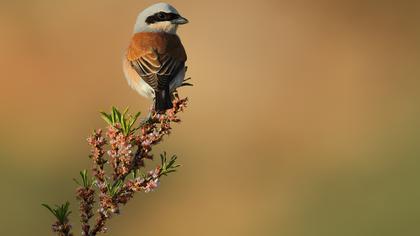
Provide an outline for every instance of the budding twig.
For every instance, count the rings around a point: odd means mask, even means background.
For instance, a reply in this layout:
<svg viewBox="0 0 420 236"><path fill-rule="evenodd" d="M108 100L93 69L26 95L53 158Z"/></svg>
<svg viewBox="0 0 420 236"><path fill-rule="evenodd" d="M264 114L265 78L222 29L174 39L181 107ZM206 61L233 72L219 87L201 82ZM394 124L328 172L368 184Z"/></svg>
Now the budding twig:
<svg viewBox="0 0 420 236"><path fill-rule="evenodd" d="M148 121L142 124L140 128L140 135L136 135L129 133L125 135L113 126L109 126L107 135L110 140L111 149L108 153L112 161L112 166L114 171L113 176L113 181L112 186L116 186L120 183L124 183L114 196L101 193L100 198L100 211L93 229L90 235L96 235L97 233L106 231L105 225L107 220L114 214L119 212L119 204L126 204L132 198L134 193L142 190L148 192L157 187L158 179L161 174L161 169L158 167L145 178L138 178L124 182L130 173L136 173L144 164L144 159L151 159L154 157L150 153L152 146L157 144L162 141L163 137L170 134L171 126L171 122L180 122L180 120L176 115L186 107L187 99L176 99L174 102L174 108L168 111L168 114L161 114L153 112ZM134 145L137 149L133 155L131 151Z"/></svg>
<svg viewBox="0 0 420 236"><path fill-rule="evenodd" d="M187 99L180 99L176 97L173 103L174 107L163 114L152 111L150 117L138 127L135 127L135 123L140 114L138 113L133 116L126 115L128 110L121 112L114 107L111 114L102 113L104 119L109 125L104 135L101 129L95 131L87 140L91 148L90 156L93 165L91 169L93 177L89 177L86 170L80 172L81 180L74 180L79 186L76 190L76 197L79 202L79 207L82 236L95 236L100 233L106 233L106 223L112 216L120 213L120 207L133 198L135 192L149 192L158 187L160 177L174 172L179 165L175 164L176 156L172 156L168 161L166 153L161 155L161 164L146 173L142 173L140 169L145 167L145 159L153 159L152 148L163 140L164 136L171 134L171 123L181 122L177 115L186 107ZM72 236L71 227L68 217L70 213L68 203L52 208L44 203L44 206L53 213L57 220L52 226L53 232L61 236ZM106 174L106 164L110 167L112 173ZM90 221L94 216L96 211L96 219L92 226ZM95 198L98 198L98 206L95 212ZM131 174L133 178L127 178Z"/></svg>

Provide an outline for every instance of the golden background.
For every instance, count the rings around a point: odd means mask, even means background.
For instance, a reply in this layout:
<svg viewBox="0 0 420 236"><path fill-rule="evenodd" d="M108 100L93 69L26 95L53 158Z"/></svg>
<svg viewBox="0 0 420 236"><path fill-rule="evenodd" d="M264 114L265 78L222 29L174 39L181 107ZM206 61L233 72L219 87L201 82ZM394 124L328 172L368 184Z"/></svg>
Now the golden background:
<svg viewBox="0 0 420 236"><path fill-rule="evenodd" d="M179 33L188 53L188 75L193 78L194 87L181 89L180 94L190 98L190 108L182 115L183 123L176 126L173 133L155 152L165 151L178 154L183 165L178 173L163 179L158 191L138 194L109 225L109 235L146 235L329 236L420 235L420 5L418 1L294 1L267 0L255 1L179 1L171 2L191 23L181 27ZM1 194L0 235L52 235L50 228L53 218L40 204L71 200L75 235L80 233L72 178L77 176L79 170L89 168L87 137L93 129L105 126L97 112L108 109L113 105L146 111L149 103L130 89L122 75L121 58L128 43L137 13L154 2L134 0L71 0L5 1L0 1L0 97L1 107L0 138Z"/></svg>

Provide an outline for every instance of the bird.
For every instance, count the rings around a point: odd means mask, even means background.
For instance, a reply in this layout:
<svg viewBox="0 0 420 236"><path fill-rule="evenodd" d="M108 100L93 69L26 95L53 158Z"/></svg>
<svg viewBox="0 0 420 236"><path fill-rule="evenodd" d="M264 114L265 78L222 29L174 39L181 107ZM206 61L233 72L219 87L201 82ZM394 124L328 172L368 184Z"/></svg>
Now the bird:
<svg viewBox="0 0 420 236"><path fill-rule="evenodd" d="M181 15L174 7L167 3L158 3L148 7L138 14L131 39L129 45L123 58L123 69L124 75L129 85L141 95L150 99L154 99L154 110L157 112L164 112L173 107L172 101L174 93L178 87L191 84L185 82L185 75L187 68L185 65L187 59L187 55L183 45L177 33L178 26L190 22Z"/></svg>

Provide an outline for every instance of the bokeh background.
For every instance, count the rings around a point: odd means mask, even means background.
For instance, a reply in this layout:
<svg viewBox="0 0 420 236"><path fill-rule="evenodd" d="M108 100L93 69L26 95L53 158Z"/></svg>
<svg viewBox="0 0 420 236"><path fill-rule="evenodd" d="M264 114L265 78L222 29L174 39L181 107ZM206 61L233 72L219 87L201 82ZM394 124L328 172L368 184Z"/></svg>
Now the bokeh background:
<svg viewBox="0 0 420 236"><path fill-rule="evenodd" d="M176 126L173 133L157 150L178 154L183 165L179 172L162 180L160 188L152 193L139 195L123 209L123 214L111 220L109 235L136 235L317 236L420 235L420 1L293 1L271 0L247 1L174 1L170 2L192 22L178 30L188 53L188 75L193 78L194 87L181 89L180 94L191 99L189 110L182 115L183 123ZM85 140L92 130L104 126L97 112L108 109L113 105L146 111L149 103L129 88L122 75L121 58L128 43L137 13L154 2L134 0L32 0L1 0L0 5L0 162L1 192L0 235L52 235L50 227L53 217L39 204L71 201L73 210L72 218L76 234L80 232L72 178L77 176L79 170L89 168L88 147Z"/></svg>

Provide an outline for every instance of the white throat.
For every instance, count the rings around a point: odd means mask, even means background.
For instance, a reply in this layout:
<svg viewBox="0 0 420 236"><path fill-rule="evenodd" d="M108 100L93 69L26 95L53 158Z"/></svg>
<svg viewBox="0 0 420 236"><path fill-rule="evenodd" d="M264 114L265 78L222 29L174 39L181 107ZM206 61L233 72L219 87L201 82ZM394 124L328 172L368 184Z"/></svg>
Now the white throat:
<svg viewBox="0 0 420 236"><path fill-rule="evenodd" d="M178 25L172 23L167 21L163 22L157 22L149 25L143 21L140 21L138 20L135 25L134 30L134 34L141 32L150 32L163 33L176 34L176 33L178 26Z"/></svg>

